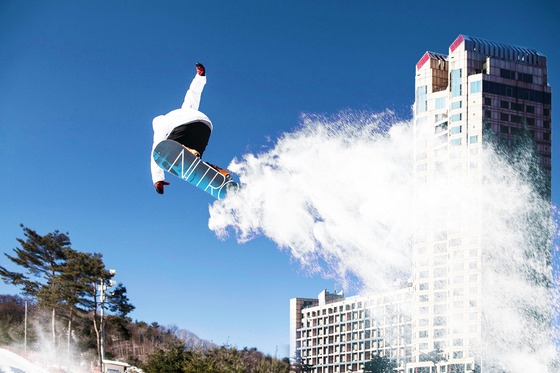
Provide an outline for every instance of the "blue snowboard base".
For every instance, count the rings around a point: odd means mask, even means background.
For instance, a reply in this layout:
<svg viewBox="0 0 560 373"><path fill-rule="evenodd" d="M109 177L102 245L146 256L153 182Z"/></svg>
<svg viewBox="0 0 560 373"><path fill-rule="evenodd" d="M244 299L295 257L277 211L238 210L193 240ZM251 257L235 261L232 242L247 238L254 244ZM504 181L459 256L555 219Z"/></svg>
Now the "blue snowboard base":
<svg viewBox="0 0 560 373"><path fill-rule="evenodd" d="M231 175L225 175L217 169L206 163L186 149L184 146L173 140L164 140L156 146L152 155L157 165L164 170L186 181L210 194L217 199L223 199L227 193L236 192L239 188L239 184L232 180Z"/></svg>

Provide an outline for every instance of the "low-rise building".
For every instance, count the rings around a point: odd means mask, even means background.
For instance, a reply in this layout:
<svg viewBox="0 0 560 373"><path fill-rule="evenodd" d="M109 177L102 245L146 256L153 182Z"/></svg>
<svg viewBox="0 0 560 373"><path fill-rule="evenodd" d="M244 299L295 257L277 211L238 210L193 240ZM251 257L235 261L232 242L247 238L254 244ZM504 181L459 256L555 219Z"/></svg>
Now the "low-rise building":
<svg viewBox="0 0 560 373"><path fill-rule="evenodd" d="M290 314L291 318L290 329L290 352L292 360L308 366L313 366L312 371L317 373L362 372L365 364L376 356L388 358L398 366L398 372L404 372L407 360L411 357L411 285L407 283L394 290L367 296L356 296L345 298L343 293L330 293L325 290L319 294L317 298L293 298L290 302Z"/></svg>

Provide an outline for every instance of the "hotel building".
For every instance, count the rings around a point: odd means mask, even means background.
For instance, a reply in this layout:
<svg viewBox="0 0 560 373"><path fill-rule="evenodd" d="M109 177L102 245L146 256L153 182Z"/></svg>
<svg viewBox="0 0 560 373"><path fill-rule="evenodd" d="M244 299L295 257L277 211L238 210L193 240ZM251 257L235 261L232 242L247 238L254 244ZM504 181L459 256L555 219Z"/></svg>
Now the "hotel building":
<svg viewBox="0 0 560 373"><path fill-rule="evenodd" d="M357 296L345 298L343 293L333 294L326 291L321 292L316 299L302 298L294 298L290 300L290 354L292 361L297 360L312 367L312 372L321 373L363 372L364 364L375 356L386 357L396 364L398 368L395 372L404 373L406 361L411 357L411 324L410 320L411 298L410 284L404 282L399 289L370 296Z"/></svg>
<svg viewBox="0 0 560 373"><path fill-rule="evenodd" d="M430 206L422 225L416 228L413 244L412 286L372 296L344 298L342 294L321 293L318 298L294 298L290 304L290 355L314 367L312 372L362 372L364 364L374 356L385 356L398 363L400 373L421 373L480 372L484 364L477 352L484 338L482 298L484 245L479 227L449 224L450 212L444 202L442 206ZM551 89L547 83L546 57L535 50L496 43L460 34L451 45L447 54L426 52L416 64L414 118L414 159L415 177L419 185L433 180L441 169L452 169L470 180L480 180L482 164L479 155L484 142L498 142L506 148L514 148L521 138L530 138L547 185L549 192L551 172Z"/></svg>
<svg viewBox="0 0 560 373"><path fill-rule="evenodd" d="M531 139L544 175L544 182L550 185L551 165L551 89L547 84L546 58L535 50L500 44L460 34L449 48L449 54L426 52L416 65L414 114L415 148L415 175L418 187L429 185L443 173L453 171L451 177L482 183L482 167L488 167L479 158L483 142L490 141L510 150L514 149L522 138ZM485 336L482 291L484 276L485 245L481 233L480 219L465 220L458 206L449 206L449 201L444 201L440 207L437 200L426 208L422 226L417 228L414 239L412 342L412 361L407 366L408 373L456 372L474 372L484 365L478 352ZM425 357L440 351L444 359L436 364ZM453 191L442 190L442 196Z"/></svg>

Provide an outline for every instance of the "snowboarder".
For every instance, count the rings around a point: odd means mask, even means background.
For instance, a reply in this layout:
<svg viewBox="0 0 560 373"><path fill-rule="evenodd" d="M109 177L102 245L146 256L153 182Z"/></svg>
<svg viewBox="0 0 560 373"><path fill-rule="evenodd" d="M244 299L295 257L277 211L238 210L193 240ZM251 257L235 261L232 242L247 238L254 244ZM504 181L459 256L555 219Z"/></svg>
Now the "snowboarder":
<svg viewBox="0 0 560 373"><path fill-rule="evenodd" d="M206 80L205 68L201 63L196 63L196 74L187 92L183 103L180 109L173 110L165 115L160 115L153 119L153 124L154 136L153 141L152 154L157 144L166 139L175 141L185 146L192 153L201 157L208 143L213 127L211 122L207 116L198 110L200 103L201 96ZM152 155L151 160L151 166L152 180L154 184L156 192L160 194L164 194L164 186L169 184L165 179L163 170L157 165Z"/></svg>

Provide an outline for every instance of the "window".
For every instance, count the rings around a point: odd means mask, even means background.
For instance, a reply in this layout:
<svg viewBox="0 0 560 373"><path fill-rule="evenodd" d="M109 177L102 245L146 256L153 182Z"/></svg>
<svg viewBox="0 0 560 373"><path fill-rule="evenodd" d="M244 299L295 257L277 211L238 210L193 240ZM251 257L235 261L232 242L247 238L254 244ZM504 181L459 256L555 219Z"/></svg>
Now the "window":
<svg viewBox="0 0 560 373"><path fill-rule="evenodd" d="M427 121L427 117L423 116L424 117L417 118L416 121L416 125L419 126L425 124Z"/></svg>
<svg viewBox="0 0 560 373"><path fill-rule="evenodd" d="M516 73L515 75L515 71L510 70L506 69L500 69L500 77L510 79L515 79Z"/></svg>
<svg viewBox="0 0 560 373"><path fill-rule="evenodd" d="M450 145L453 146L460 146L462 143L461 138L457 139L455 139L451 141L450 140Z"/></svg>
<svg viewBox="0 0 560 373"><path fill-rule="evenodd" d="M451 130L450 129L452 135L454 134L458 134L462 132L462 126L455 126L457 127L452 127Z"/></svg>
<svg viewBox="0 0 560 373"><path fill-rule="evenodd" d="M436 244L434 247L434 251L437 253L445 253L447 250L447 248L445 244Z"/></svg>
<svg viewBox="0 0 560 373"><path fill-rule="evenodd" d="M504 113L500 113L500 120L505 121L509 121L509 114Z"/></svg>
<svg viewBox="0 0 560 373"><path fill-rule="evenodd" d="M550 115L550 109L545 109L547 108L543 109L543 115L547 117L551 116Z"/></svg>
<svg viewBox="0 0 560 373"><path fill-rule="evenodd" d="M441 97L443 98L436 98L435 103L435 109L441 109L445 108L447 103L447 98L445 97Z"/></svg>
<svg viewBox="0 0 560 373"><path fill-rule="evenodd" d="M457 97L462 95L462 70L460 69L456 69L451 72L451 91L452 97Z"/></svg>
<svg viewBox="0 0 560 373"><path fill-rule="evenodd" d="M510 121L514 123L519 123L519 124L523 123L523 118L520 116L515 115L511 115L511 117Z"/></svg>
<svg viewBox="0 0 560 373"><path fill-rule="evenodd" d="M533 83L533 75L524 73L518 73L518 80L529 83Z"/></svg>
<svg viewBox="0 0 560 373"><path fill-rule="evenodd" d="M464 256L464 251L462 250L458 250L453 252L453 258L463 258Z"/></svg>
<svg viewBox="0 0 560 373"><path fill-rule="evenodd" d="M456 239L452 239L449 241L449 245L452 246L457 246L461 245L462 241L460 238L454 238Z"/></svg>
<svg viewBox="0 0 560 373"><path fill-rule="evenodd" d="M485 97L485 105L490 106L491 106L492 102L492 99L487 97Z"/></svg>
<svg viewBox="0 0 560 373"><path fill-rule="evenodd" d="M444 329L435 329L434 332L434 338L442 338L446 336L446 330Z"/></svg>
<svg viewBox="0 0 560 373"><path fill-rule="evenodd" d="M482 82L480 81L473 81L475 82L471 82L470 89L470 93L472 94L481 92L482 86Z"/></svg>
<svg viewBox="0 0 560 373"><path fill-rule="evenodd" d="M447 238L447 232L445 231L438 231L435 236L435 240L439 240L438 241L442 240L446 240Z"/></svg>
<svg viewBox="0 0 560 373"><path fill-rule="evenodd" d="M451 109L457 109L462 108L462 101L456 101L458 102L453 102L451 105Z"/></svg>
<svg viewBox="0 0 560 373"><path fill-rule="evenodd" d="M435 127L435 132L436 134L441 132L447 129L448 127L448 122L444 122L436 126Z"/></svg>
<svg viewBox="0 0 560 373"><path fill-rule="evenodd" d="M485 118L491 118L491 111L489 110L485 110Z"/></svg>
<svg viewBox="0 0 560 373"><path fill-rule="evenodd" d="M549 127L550 129L550 121L543 121L543 127L548 129Z"/></svg>
<svg viewBox="0 0 560 373"><path fill-rule="evenodd" d="M458 113L460 114L455 114L451 116L451 122L461 121L462 119L462 113Z"/></svg>
<svg viewBox="0 0 560 373"><path fill-rule="evenodd" d="M535 107L533 106L527 105L526 108L526 112L529 113L534 113L534 111Z"/></svg>
<svg viewBox="0 0 560 373"><path fill-rule="evenodd" d="M514 86L499 83L488 81L483 81L483 91L489 94L494 94L520 99L527 100L547 105L551 105L551 94L547 92L540 91Z"/></svg>
<svg viewBox="0 0 560 373"><path fill-rule="evenodd" d="M533 118L526 118L526 122L528 126L529 125L534 126L535 124L535 119Z"/></svg>
<svg viewBox="0 0 560 373"><path fill-rule="evenodd" d="M417 113L422 113L427 111L427 86L421 86L417 88L416 103L416 107Z"/></svg>
<svg viewBox="0 0 560 373"><path fill-rule="evenodd" d="M511 109L513 110L520 111L524 111L524 104L512 103L511 104Z"/></svg>
<svg viewBox="0 0 560 373"><path fill-rule="evenodd" d="M510 105L509 107L509 102L507 101L501 100L500 103L500 107L502 108L509 109Z"/></svg>
<svg viewBox="0 0 560 373"><path fill-rule="evenodd" d="M477 135L475 136L471 136L470 139L470 144L478 143L479 136Z"/></svg>

